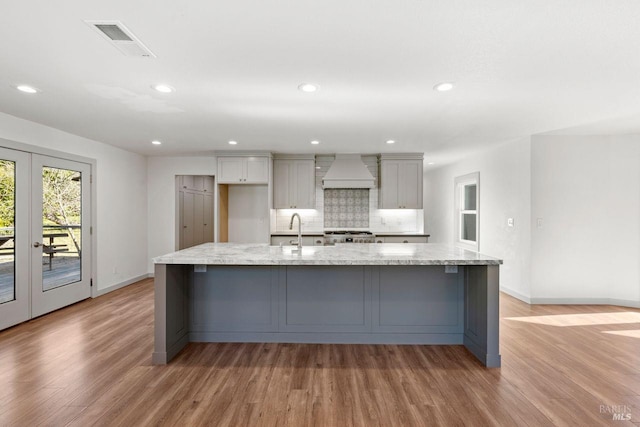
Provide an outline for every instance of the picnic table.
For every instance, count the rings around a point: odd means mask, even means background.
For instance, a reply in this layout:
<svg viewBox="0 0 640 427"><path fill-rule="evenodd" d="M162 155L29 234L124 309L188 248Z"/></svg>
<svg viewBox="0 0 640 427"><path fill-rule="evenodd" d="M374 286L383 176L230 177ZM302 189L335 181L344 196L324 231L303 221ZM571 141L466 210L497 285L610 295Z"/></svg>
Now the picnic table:
<svg viewBox="0 0 640 427"><path fill-rule="evenodd" d="M43 234L43 239L48 239L48 242L42 244L43 250L43 254L48 256L48 260L49 270L51 270L53 258L56 253L68 252L69 250L66 244L55 244L55 238L68 237L68 233L64 232L57 232L55 233L47 233ZM5 235L0 237L0 255L14 255L14 247L2 247L7 243L15 239L15 235Z"/></svg>
<svg viewBox="0 0 640 427"><path fill-rule="evenodd" d="M48 255L49 259L48 263L50 271L52 268L52 262L53 258L56 253L64 252L68 252L68 248L66 244L55 244L55 238L68 237L68 233L46 233L48 234L43 234L43 238L49 238L48 244L43 242L43 254Z"/></svg>

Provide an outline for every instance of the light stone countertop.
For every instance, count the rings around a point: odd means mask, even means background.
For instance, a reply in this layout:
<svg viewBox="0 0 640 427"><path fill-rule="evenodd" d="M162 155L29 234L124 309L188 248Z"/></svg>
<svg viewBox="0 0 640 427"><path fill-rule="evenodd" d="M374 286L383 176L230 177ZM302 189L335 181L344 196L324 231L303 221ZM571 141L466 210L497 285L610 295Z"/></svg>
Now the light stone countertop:
<svg viewBox="0 0 640 427"><path fill-rule="evenodd" d="M263 244L207 243L154 258L154 264L190 264L213 265L497 265L502 264L502 260L475 252L441 244L407 243L360 244L356 243L340 244L333 246L304 246L301 254L292 253L295 247L289 246L280 247Z"/></svg>

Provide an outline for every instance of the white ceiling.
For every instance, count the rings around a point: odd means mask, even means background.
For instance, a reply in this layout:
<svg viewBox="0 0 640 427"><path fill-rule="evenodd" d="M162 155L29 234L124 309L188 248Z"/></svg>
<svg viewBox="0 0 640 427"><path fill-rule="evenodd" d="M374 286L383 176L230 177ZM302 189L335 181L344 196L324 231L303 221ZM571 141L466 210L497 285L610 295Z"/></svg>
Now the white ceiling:
<svg viewBox="0 0 640 427"><path fill-rule="evenodd" d="M542 132L611 133L640 133L640 53L640 4L637 0L491 1L463 0L233 0L218 1L158 0L62 1L22 0L3 3L0 15L0 111L147 155L181 154L233 148L226 143L232 138L240 143L234 149L291 152L426 152L427 158L442 163L489 145ZM85 24L84 20L120 20L158 56L154 59L127 58ZM149 87L161 81L177 88L175 94L162 95ZM298 84L306 82L318 83L321 89L313 95L297 91ZM446 93L433 92L432 87L442 81L455 81L456 89ZM38 95L27 95L14 89L24 82L42 90ZM152 138L164 141L160 147L150 145ZM321 145L310 146L311 139L321 140ZM397 140L395 146L384 144L387 139Z"/></svg>

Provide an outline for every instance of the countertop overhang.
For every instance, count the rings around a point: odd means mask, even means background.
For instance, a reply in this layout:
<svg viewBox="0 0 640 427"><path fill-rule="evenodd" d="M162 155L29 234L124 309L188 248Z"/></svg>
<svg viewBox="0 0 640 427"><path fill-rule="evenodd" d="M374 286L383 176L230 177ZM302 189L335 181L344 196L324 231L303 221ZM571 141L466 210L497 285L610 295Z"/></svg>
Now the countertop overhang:
<svg viewBox="0 0 640 427"><path fill-rule="evenodd" d="M206 243L194 247L154 258L153 263L158 264L237 265L499 265L504 262L500 259L448 245L424 243L340 244L333 246L304 246L301 253L295 253L295 247L287 246L282 247L262 244Z"/></svg>

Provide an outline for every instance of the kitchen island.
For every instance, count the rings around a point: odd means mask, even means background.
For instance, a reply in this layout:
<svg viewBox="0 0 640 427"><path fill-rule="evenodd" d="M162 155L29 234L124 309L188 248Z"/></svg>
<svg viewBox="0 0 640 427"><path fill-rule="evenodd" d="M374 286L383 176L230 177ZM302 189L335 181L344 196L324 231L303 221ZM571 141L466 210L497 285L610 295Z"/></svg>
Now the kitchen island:
<svg viewBox="0 0 640 427"><path fill-rule="evenodd" d="M189 342L275 342L463 345L487 367L499 367L499 267L501 260L474 252L439 244L340 244L333 246L309 246L296 253L296 247L281 247L257 244L208 243L155 258L155 343L152 358L153 364L166 364Z"/></svg>

